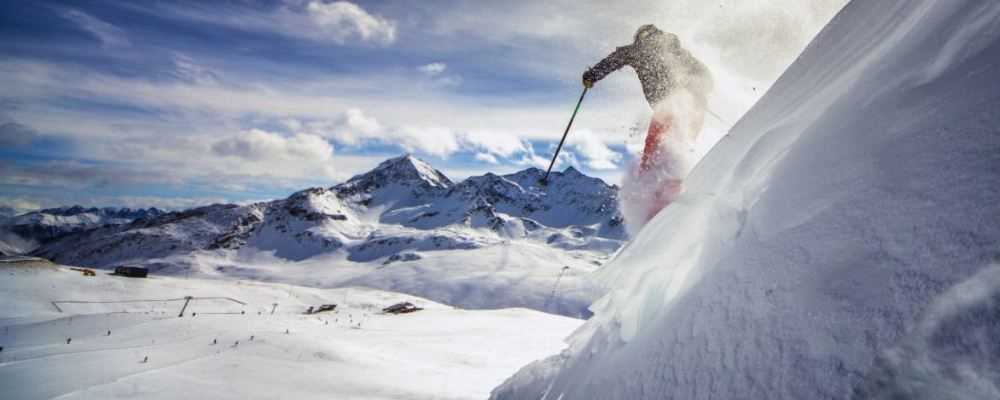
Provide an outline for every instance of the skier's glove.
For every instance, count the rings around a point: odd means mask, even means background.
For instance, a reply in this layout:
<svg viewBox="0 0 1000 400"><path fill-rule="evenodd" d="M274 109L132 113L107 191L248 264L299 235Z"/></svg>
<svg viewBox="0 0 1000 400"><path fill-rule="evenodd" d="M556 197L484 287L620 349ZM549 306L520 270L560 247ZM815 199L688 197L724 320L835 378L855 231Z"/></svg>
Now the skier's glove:
<svg viewBox="0 0 1000 400"><path fill-rule="evenodd" d="M593 78L590 70L586 70L588 71L585 71L582 77L582 82L584 87L589 88L587 89L592 88L595 81Z"/></svg>

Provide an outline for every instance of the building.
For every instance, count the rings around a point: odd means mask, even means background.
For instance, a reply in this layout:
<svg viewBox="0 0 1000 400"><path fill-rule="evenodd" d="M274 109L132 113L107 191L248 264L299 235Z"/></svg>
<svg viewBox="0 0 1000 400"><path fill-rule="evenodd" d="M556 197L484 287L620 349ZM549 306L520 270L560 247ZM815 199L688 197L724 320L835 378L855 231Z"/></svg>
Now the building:
<svg viewBox="0 0 1000 400"><path fill-rule="evenodd" d="M417 311L422 310L422 309L409 302L401 302L385 308L382 311L386 313L393 314L398 314L409 313Z"/></svg>
<svg viewBox="0 0 1000 400"><path fill-rule="evenodd" d="M119 266L115 268L114 273L116 275L138 278L143 278L147 277L149 269L135 266Z"/></svg>

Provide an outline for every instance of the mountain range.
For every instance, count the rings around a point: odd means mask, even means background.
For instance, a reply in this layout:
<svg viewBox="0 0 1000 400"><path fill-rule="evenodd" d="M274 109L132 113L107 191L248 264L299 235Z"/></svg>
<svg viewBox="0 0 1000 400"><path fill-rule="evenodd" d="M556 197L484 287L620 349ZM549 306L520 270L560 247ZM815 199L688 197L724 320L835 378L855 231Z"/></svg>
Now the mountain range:
<svg viewBox="0 0 1000 400"><path fill-rule="evenodd" d="M540 308L549 303L555 312L582 316L596 292L580 279L605 261L627 239L618 205L618 188L571 168L551 174L544 185L539 182L545 171L533 168L505 175L489 173L455 182L438 170L410 154L386 160L373 169L334 186L302 190L282 199L245 205L217 204L174 212L162 212L155 209L113 213L84 229L48 236L49 222L87 219L104 211L77 213L79 208L20 216L14 219L37 221L35 232L21 224L21 231L41 243L30 254L68 265L109 268L125 264L143 265L161 274L194 274L278 281L319 286L363 285L415 294L454 305L489 308L511 306ZM556 284L580 292L568 302L550 298ZM30 235L37 233L45 240Z"/></svg>

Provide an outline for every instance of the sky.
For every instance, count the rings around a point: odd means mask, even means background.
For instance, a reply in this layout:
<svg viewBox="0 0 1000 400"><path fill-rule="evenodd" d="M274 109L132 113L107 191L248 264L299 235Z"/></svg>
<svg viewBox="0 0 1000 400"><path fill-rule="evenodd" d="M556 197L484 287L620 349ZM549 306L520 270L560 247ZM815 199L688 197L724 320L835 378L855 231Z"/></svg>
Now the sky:
<svg viewBox="0 0 1000 400"><path fill-rule="evenodd" d="M639 26L650 22L679 36L684 46L707 65L717 80L701 145L705 151L752 106L847 0L677 0L616 2L598 1L328 1L314 0L152 1L42 1L0 2L0 205L23 211L65 205L182 208L219 202L248 202L279 198L308 187L335 185L396 155L410 152L457 180L487 172L506 173L530 167L545 168L581 91L581 72L630 39ZM583 103L556 169L572 166L616 184L635 159L651 114L634 73L627 67L595 85Z"/></svg>

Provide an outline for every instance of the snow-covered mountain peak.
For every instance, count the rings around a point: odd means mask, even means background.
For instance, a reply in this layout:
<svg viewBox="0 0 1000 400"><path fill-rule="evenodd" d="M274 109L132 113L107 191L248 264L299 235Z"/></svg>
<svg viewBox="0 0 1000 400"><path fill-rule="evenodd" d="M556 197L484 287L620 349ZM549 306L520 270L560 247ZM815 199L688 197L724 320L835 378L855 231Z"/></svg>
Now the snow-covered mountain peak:
<svg viewBox="0 0 1000 400"><path fill-rule="evenodd" d="M84 207L80 205L73 205L39 210L21 214L23 216L36 216L31 218L35 218L42 215L69 217L87 214L97 217L104 218L129 219L128 220L159 216L167 212L154 207L146 209L141 208L137 209L109 207Z"/></svg>
<svg viewBox="0 0 1000 400"><path fill-rule="evenodd" d="M452 187L453 183L448 177L425 162L409 154L404 155L386 160L370 171L353 177L346 182L335 187L338 192L346 193L363 192L368 193L382 187L397 184L408 186L420 186L429 188L446 189Z"/></svg>

